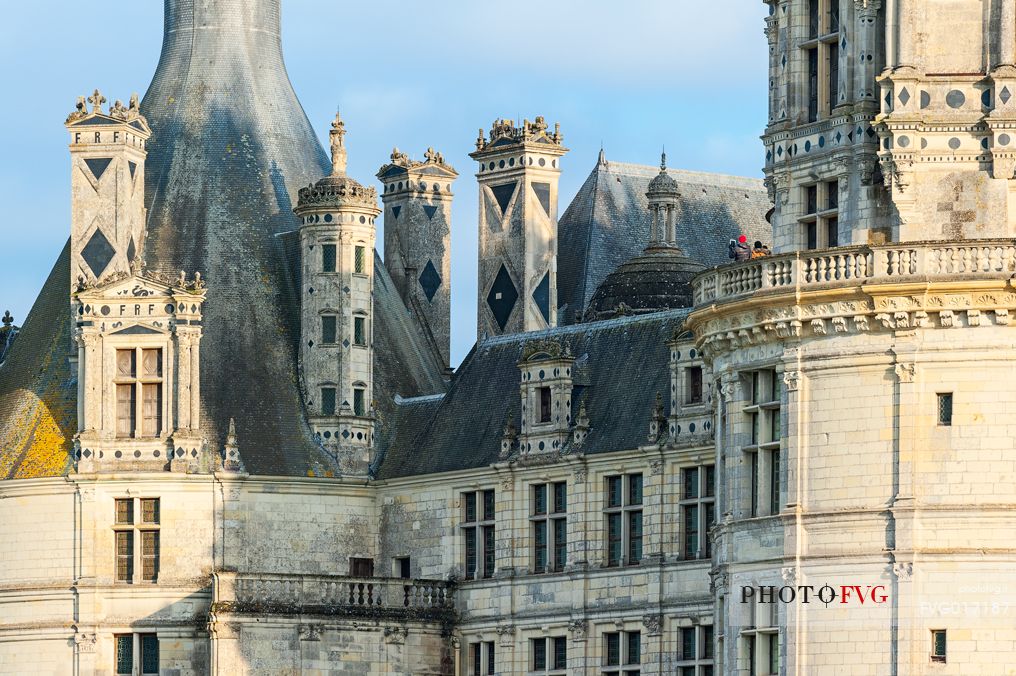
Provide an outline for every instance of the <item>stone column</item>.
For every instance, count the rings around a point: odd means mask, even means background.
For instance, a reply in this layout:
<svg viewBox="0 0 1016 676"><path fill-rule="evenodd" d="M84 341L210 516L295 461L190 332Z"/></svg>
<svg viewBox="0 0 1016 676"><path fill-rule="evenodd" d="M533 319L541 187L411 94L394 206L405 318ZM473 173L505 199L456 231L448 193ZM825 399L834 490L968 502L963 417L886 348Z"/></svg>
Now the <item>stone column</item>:
<svg viewBox="0 0 1016 676"><path fill-rule="evenodd" d="M666 208L666 237L668 244L675 246L677 245L676 220L676 209L674 205L668 204Z"/></svg>
<svg viewBox="0 0 1016 676"><path fill-rule="evenodd" d="M780 17L774 2L770 4L770 14L765 20L765 27L764 32L767 39L769 55L769 97L768 114L770 124L779 118L778 90L782 87L781 68L780 64L782 53L779 45L780 27Z"/></svg>
<svg viewBox="0 0 1016 676"><path fill-rule="evenodd" d="M896 0L897 34L897 51L896 68L905 68L912 69L917 67L917 33L920 23L918 18L919 6L918 0Z"/></svg>
<svg viewBox="0 0 1016 676"><path fill-rule="evenodd" d="M1016 66L1016 0L1001 0L999 35L999 65L1005 65Z"/></svg>
<svg viewBox="0 0 1016 676"><path fill-rule="evenodd" d="M191 403L191 370L190 337L178 330L176 337L177 357L176 364L177 397L176 408L176 429L187 430L192 427L190 401Z"/></svg>
<svg viewBox="0 0 1016 676"><path fill-rule="evenodd" d="M870 107L873 111L877 106L876 66L878 51L877 17L881 4L881 0L853 0L856 11L856 34L854 40L857 47L858 60L854 78L855 98L866 109ZM887 35L887 44L889 39Z"/></svg>

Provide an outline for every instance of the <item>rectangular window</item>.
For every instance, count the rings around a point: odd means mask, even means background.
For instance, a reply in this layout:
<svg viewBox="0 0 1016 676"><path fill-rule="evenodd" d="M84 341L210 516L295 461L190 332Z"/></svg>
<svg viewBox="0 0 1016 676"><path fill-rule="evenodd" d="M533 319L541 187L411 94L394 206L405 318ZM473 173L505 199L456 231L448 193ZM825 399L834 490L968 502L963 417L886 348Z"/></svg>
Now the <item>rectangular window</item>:
<svg viewBox="0 0 1016 676"><path fill-rule="evenodd" d="M546 639L540 638L531 640L531 648L533 657L532 662L532 670L545 672L547 668Z"/></svg>
<svg viewBox="0 0 1016 676"><path fill-rule="evenodd" d="M149 437L158 437L162 433L163 409L163 369L162 350L158 348L149 349L116 349L116 364L115 383L117 422L116 434L118 438ZM137 420L141 419L140 436L138 432ZM140 373L137 367L140 361L141 366Z"/></svg>
<svg viewBox="0 0 1016 676"><path fill-rule="evenodd" d="M366 250L364 246L355 246L354 251L354 272L358 274L365 274L366 270Z"/></svg>
<svg viewBox="0 0 1016 676"><path fill-rule="evenodd" d="M838 0L810 0L808 10L808 36L801 46L805 51L807 67L808 122L814 122L824 115L829 115L838 103L840 23Z"/></svg>
<svg viewBox="0 0 1016 676"><path fill-rule="evenodd" d="M134 672L134 653L133 649L134 641L134 636L128 633L128 635L115 635L116 652L115 657L115 674L120 675L131 676Z"/></svg>
<svg viewBox="0 0 1016 676"><path fill-rule="evenodd" d="M321 315L321 342L324 344L332 344L336 343L337 333L337 316L333 315Z"/></svg>
<svg viewBox="0 0 1016 676"><path fill-rule="evenodd" d="M750 444L744 447L750 485L745 487L745 494L750 496L748 507L750 516L761 516L778 514L780 510L780 474L781 404L782 395L779 374L773 370L750 371L751 393L750 404L743 409L750 432Z"/></svg>
<svg viewBox="0 0 1016 676"><path fill-rule="evenodd" d="M541 387L539 390L539 422L543 423L550 422L552 417L552 395L551 388L547 387Z"/></svg>
<svg viewBox="0 0 1016 676"><path fill-rule="evenodd" d="M686 404L700 404L703 400L703 374L702 367L696 366L687 369L687 377Z"/></svg>
<svg viewBox="0 0 1016 676"><path fill-rule="evenodd" d="M828 103L830 110L834 109L838 103L839 71L839 51L837 43L832 43L827 46L828 72Z"/></svg>
<svg viewBox="0 0 1016 676"><path fill-rule="evenodd" d="M953 411L953 393L937 393L937 400L938 425L943 426L951 426Z"/></svg>
<svg viewBox="0 0 1016 676"><path fill-rule="evenodd" d="M374 564L373 559L367 558L350 557L350 575L354 577L373 577L374 573Z"/></svg>
<svg viewBox="0 0 1016 676"><path fill-rule="evenodd" d="M767 635L768 637L768 653L769 659L768 670L770 674L779 674L779 633L772 633Z"/></svg>
<svg viewBox="0 0 1016 676"><path fill-rule="evenodd" d="M604 510L607 552L606 550L606 566L635 565L641 561L643 548L642 515L643 491L643 480L642 473L606 477Z"/></svg>
<svg viewBox="0 0 1016 676"><path fill-rule="evenodd" d="M367 345L366 317L354 317L354 344L362 347Z"/></svg>
<svg viewBox="0 0 1016 676"><path fill-rule="evenodd" d="M713 465L682 469L682 479L683 489L681 497L682 523L684 531L683 553L684 559L708 558L711 554L711 544L709 536L709 529L713 523L715 514L715 492L714 488L715 474Z"/></svg>
<svg viewBox="0 0 1016 676"><path fill-rule="evenodd" d="M641 642L640 632L613 632L604 634L604 651L603 666L600 673L604 676L639 676L641 661Z"/></svg>
<svg viewBox="0 0 1016 676"><path fill-rule="evenodd" d="M826 235L826 247L835 247L839 245L838 240L838 218L834 216L825 219Z"/></svg>
<svg viewBox="0 0 1016 676"><path fill-rule="evenodd" d="M769 479L770 493L770 497L769 514L778 514L780 511L780 453L778 449L770 451L770 475Z"/></svg>
<svg viewBox="0 0 1016 676"><path fill-rule="evenodd" d="M947 647L946 641L947 639L946 630L932 630L932 644L931 661L945 663L947 655L946 651Z"/></svg>
<svg viewBox="0 0 1016 676"><path fill-rule="evenodd" d="M411 557L400 557L395 559L394 568L394 572L396 576L403 579L407 579L411 578Z"/></svg>
<svg viewBox="0 0 1016 676"><path fill-rule="evenodd" d="M530 641L532 658L530 662L530 672L541 673L564 674L567 667L567 639L563 637L540 637Z"/></svg>
<svg viewBox="0 0 1016 676"><path fill-rule="evenodd" d="M141 676L156 675L160 674L159 665L159 642L156 634L140 634L139 640L141 651Z"/></svg>
<svg viewBox="0 0 1016 676"><path fill-rule="evenodd" d="M495 535L494 490L487 490L466 492L462 494L462 504L463 514L461 527L463 534L465 561L465 579L489 578L493 577L496 562L495 553L496 540Z"/></svg>
<svg viewBox="0 0 1016 676"><path fill-rule="evenodd" d="M365 390L362 388L354 388L353 395L354 393L354 400L353 405L354 415L362 417L366 415L365 396Z"/></svg>
<svg viewBox="0 0 1016 676"><path fill-rule="evenodd" d="M469 644L469 672L470 676L492 676L495 672L495 649L493 641L489 642L477 642Z"/></svg>
<svg viewBox="0 0 1016 676"><path fill-rule="evenodd" d="M336 272L336 262L337 258L336 253L336 244L324 244L322 247L322 272Z"/></svg>
<svg viewBox="0 0 1016 676"><path fill-rule="evenodd" d="M811 38L816 38L819 36L820 26L820 4L819 0L808 0L809 31L808 36Z"/></svg>
<svg viewBox="0 0 1016 676"><path fill-rule="evenodd" d="M809 250L814 250L818 248L818 227L816 222L812 221L805 224L805 230L806 248Z"/></svg>
<svg viewBox="0 0 1016 676"><path fill-rule="evenodd" d="M321 415L335 415L336 411L336 389L333 387L325 387L321 389Z"/></svg>
<svg viewBox="0 0 1016 676"><path fill-rule="evenodd" d="M808 122L816 122L819 118L819 109L820 105L819 96L820 87L819 80L819 49L815 47L806 50L808 67Z"/></svg>
<svg viewBox="0 0 1016 676"><path fill-rule="evenodd" d="M532 486L532 504L530 517L533 542L533 573L558 572L565 568L567 556L567 482L557 482L552 484L536 484Z"/></svg>
<svg viewBox="0 0 1016 676"><path fill-rule="evenodd" d="M160 553L160 534L159 527L161 516L160 502L158 498L122 498L115 500L114 526L116 582L129 584L135 582L135 571L139 566L141 573L141 581L151 583L158 582ZM140 514L140 523L135 522L135 514ZM135 501L140 501L140 511L136 509Z"/></svg>

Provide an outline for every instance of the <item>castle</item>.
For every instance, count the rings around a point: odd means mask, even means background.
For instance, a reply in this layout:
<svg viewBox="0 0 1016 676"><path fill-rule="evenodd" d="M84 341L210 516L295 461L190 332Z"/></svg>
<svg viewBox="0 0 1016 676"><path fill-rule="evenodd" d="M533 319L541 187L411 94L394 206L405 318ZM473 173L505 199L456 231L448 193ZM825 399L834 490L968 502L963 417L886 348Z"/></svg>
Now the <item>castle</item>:
<svg viewBox="0 0 1016 676"><path fill-rule="evenodd" d="M539 118L481 128L471 153L480 190L476 345L456 370L449 365L452 217L456 170L433 148L417 160L396 149L378 169L376 189L347 174L346 123L331 121L329 153L319 145L285 73L280 42L280 0L166 0L166 32L158 68L144 100L109 101L96 89L66 119L71 163L70 238L22 326L6 315L0 339L0 674L456 674L739 675L1016 673L1016 631L1009 620L1014 576L1016 376L1009 312L1016 312L1016 0L768 0L769 119L763 136L765 181L600 160L562 212L557 184L568 154L562 127ZM738 235L773 243L773 255L728 265L725 243ZM376 253L376 219L384 219L383 258Z"/></svg>

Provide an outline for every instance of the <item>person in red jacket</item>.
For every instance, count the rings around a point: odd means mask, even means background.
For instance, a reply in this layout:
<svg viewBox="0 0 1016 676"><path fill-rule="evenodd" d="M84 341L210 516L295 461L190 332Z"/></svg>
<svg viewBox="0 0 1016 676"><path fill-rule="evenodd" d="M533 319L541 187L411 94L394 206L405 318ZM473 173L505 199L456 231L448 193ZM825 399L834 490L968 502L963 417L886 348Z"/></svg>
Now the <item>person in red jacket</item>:
<svg viewBox="0 0 1016 676"><path fill-rule="evenodd" d="M747 237L744 235L740 235L737 241L730 239L728 246L728 254L730 258L739 261L746 261L751 259L751 249L747 242Z"/></svg>

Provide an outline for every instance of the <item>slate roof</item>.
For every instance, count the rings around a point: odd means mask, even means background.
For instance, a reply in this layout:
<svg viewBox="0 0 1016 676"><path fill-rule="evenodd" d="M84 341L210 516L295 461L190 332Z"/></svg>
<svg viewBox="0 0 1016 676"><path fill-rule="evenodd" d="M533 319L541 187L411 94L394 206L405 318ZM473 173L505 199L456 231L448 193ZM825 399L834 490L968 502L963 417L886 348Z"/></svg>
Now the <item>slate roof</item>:
<svg viewBox="0 0 1016 676"><path fill-rule="evenodd" d="M458 370L445 397L402 402L398 407L399 420L405 427L388 449L376 477L384 479L475 468L497 463L501 439L508 414L512 413L517 426L520 419L520 372L517 365L527 341L550 338L568 342L576 359L573 382L577 388L572 398L573 416L584 400L591 428L583 449L588 454L634 449L647 441L649 419L657 391L669 396L669 350L666 344L690 311L683 309L556 328L543 331L494 337L477 344Z"/></svg>
<svg viewBox="0 0 1016 676"><path fill-rule="evenodd" d="M222 449L230 417L235 417L240 451L248 472L265 475L303 475L326 460L311 435L298 386L299 280L292 277L283 234L298 227L292 209L298 189L330 173L331 165L294 93L282 61L277 0L264 2L266 10L239 24L231 3L167 2L166 34L158 69L141 106L153 131L146 163L146 203L149 217L145 259L150 269L176 275L179 270L200 271L208 283L201 349L201 430L212 449ZM66 361L71 348L67 251L51 275L0 373L0 478L57 475L68 470L67 453L75 424L75 377ZM395 393L406 396L443 390L442 367L426 348L383 265L375 264L375 398L391 412Z"/></svg>
<svg viewBox="0 0 1016 676"><path fill-rule="evenodd" d="M559 221L558 268L558 287L559 321L572 324L576 311L584 312L597 288L615 268L639 254L649 241L650 223L646 194L650 181L660 174L659 167L606 161L602 156ZM677 222L677 242L687 256L708 267L727 262L727 241L743 232L750 240L771 243L771 228L764 215L772 207L761 179L668 169L668 173L677 183L681 196Z"/></svg>

